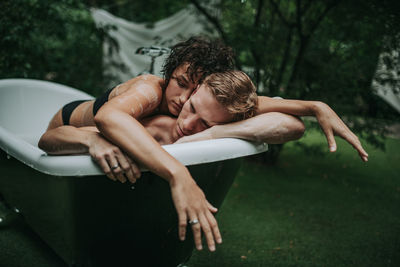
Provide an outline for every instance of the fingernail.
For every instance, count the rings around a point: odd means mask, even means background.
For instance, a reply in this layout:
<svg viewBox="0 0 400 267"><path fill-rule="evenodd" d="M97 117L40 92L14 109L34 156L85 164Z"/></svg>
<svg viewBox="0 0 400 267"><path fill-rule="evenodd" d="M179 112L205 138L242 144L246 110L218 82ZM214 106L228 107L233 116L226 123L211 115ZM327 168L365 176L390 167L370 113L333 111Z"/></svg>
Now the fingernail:
<svg viewBox="0 0 400 267"><path fill-rule="evenodd" d="M331 152L334 152L335 151L335 147L333 146L331 146L330 149Z"/></svg>
<svg viewBox="0 0 400 267"><path fill-rule="evenodd" d="M185 237L184 236L180 236L180 240L183 241L185 240Z"/></svg>
<svg viewBox="0 0 400 267"><path fill-rule="evenodd" d="M215 245L211 245L210 247L210 251L215 251Z"/></svg>
<svg viewBox="0 0 400 267"><path fill-rule="evenodd" d="M218 238L217 241L219 244L222 243L222 239L220 238Z"/></svg>
<svg viewBox="0 0 400 267"><path fill-rule="evenodd" d="M202 250L202 246L200 245L198 246L197 247L198 250Z"/></svg>

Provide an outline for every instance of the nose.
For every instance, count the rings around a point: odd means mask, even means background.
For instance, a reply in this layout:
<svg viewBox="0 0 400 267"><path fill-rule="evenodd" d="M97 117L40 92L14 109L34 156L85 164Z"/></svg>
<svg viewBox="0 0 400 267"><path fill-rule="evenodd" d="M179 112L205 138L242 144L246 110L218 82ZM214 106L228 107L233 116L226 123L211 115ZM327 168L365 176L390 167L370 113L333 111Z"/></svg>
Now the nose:
<svg viewBox="0 0 400 267"><path fill-rule="evenodd" d="M192 114L185 118L182 124L182 129L185 135L190 135L196 133L196 129L198 124L197 122L198 120L196 115L194 114Z"/></svg>
<svg viewBox="0 0 400 267"><path fill-rule="evenodd" d="M181 106L183 106L185 102L189 99L193 91L194 90L184 90L186 91L182 92L179 98L179 99Z"/></svg>

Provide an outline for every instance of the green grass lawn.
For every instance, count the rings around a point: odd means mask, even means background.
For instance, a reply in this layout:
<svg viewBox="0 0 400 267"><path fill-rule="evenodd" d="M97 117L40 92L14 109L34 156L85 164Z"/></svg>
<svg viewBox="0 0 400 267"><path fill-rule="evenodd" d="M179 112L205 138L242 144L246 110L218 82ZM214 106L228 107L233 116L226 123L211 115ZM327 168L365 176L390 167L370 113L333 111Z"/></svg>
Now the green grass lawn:
<svg viewBox="0 0 400 267"><path fill-rule="evenodd" d="M386 139L386 153L366 145L371 160L364 164L350 145L338 139L338 152L324 156L307 155L292 143L285 146L277 165L273 167L251 162L245 161L235 182L226 199L218 216L219 225L223 236L223 242L213 254L207 251L195 252L187 265L191 267L210 266L400 266L400 140ZM314 133L306 136L302 141L309 143L325 143L324 136Z"/></svg>
<svg viewBox="0 0 400 267"><path fill-rule="evenodd" d="M278 266L400 266L400 140L386 139L386 152L367 147L370 157L369 163L363 163L358 157L357 153L345 142L338 141L338 152L324 156L308 155L293 143L285 145L277 166L266 166L256 162L244 161L239 173L221 209L218 220L223 237L223 244L218 246L216 252L212 253L207 251L195 252L187 265L191 267ZM65 267L65 263L53 252L25 224L17 224L0 230L0 267L32 266L49 267ZM325 144L324 136L312 133L303 138L303 142Z"/></svg>

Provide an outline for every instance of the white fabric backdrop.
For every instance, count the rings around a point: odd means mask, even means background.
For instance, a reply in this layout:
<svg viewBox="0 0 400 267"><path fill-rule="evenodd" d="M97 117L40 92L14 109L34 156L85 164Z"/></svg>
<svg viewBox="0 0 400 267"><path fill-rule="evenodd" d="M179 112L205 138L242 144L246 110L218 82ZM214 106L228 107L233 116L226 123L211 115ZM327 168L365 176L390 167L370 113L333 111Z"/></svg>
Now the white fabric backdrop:
<svg viewBox="0 0 400 267"><path fill-rule="evenodd" d="M154 27L148 28L145 23L135 23L115 16L104 10L98 9L92 9L91 12L95 22L98 27L103 27L107 25L117 26L117 30L113 30L109 31L109 35L117 41L119 45L119 49L118 53L114 53L110 56L108 56L109 43L104 43L104 63L106 67L106 74L110 74L117 78L112 86L116 83L122 82L130 79L145 71L149 71L151 59L150 56L134 54L139 47L156 45L168 47L193 35L207 34L203 23L205 20L202 16L197 14L194 7L190 5L188 7L167 18L154 23ZM161 76L160 71L166 55L156 58L154 69L154 74ZM124 73L110 63L112 62L123 63L127 68L127 72Z"/></svg>
<svg viewBox="0 0 400 267"><path fill-rule="evenodd" d="M377 77L383 78L387 78L391 77L393 79L397 80L396 85L382 84L378 83L374 78L372 85L373 89L375 89L375 93L383 99L388 103L396 110L400 113L400 76L396 73L400 70L400 56L398 51L392 51L391 53L381 54L379 58L378 63L377 69L375 75ZM389 56L392 60L393 65L394 63L394 69L388 69L384 63L383 56ZM399 93L394 93L398 91Z"/></svg>

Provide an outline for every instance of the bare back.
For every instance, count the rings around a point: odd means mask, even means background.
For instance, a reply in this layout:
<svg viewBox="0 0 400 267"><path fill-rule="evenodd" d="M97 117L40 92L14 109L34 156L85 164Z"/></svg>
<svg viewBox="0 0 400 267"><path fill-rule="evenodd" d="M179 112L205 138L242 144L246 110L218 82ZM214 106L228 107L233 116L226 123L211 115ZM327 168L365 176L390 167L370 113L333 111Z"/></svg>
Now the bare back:
<svg viewBox="0 0 400 267"><path fill-rule="evenodd" d="M132 116L136 119L140 119L156 113L162 99L162 88L164 80L161 78L154 75L141 75L119 85L112 89L109 95L108 100L104 105L112 106L116 108L124 111ZM69 122L69 125L77 127L95 126L94 120L93 107L95 100L91 100L82 103L75 108L71 114ZM60 109L54 116L50 122L48 128L48 130L59 127L64 125L62 117L62 109Z"/></svg>

